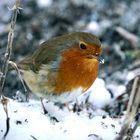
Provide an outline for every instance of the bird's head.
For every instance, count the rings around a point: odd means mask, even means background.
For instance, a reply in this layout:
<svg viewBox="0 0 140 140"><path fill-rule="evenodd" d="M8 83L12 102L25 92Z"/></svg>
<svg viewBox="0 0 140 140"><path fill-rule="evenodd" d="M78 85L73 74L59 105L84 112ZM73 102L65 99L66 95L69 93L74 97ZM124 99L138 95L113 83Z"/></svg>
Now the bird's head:
<svg viewBox="0 0 140 140"><path fill-rule="evenodd" d="M89 33L81 32L76 32L69 35L69 43L66 44L69 44L69 48L68 46L67 48L63 50L63 52L67 58L73 58L71 57L75 58L75 59L80 57L80 59L96 60L100 62L100 63L104 63L104 60L100 57L102 49L101 48L101 43L100 41L96 36Z"/></svg>

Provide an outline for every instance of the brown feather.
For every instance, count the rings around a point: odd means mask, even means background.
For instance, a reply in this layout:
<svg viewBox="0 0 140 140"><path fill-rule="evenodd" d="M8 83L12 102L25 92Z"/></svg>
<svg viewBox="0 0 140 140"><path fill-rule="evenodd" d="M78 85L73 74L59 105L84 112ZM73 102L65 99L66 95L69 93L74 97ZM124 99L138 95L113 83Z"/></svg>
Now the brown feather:
<svg viewBox="0 0 140 140"><path fill-rule="evenodd" d="M101 44L98 38L92 34L80 32L75 32L77 33L71 33L71 34L58 37L49 40L41 44L39 48L31 55L30 55L20 62L18 66L23 72L23 76L27 84L32 91L36 93L36 92L41 94L42 95L48 94L52 93L56 95L59 95L66 92L70 92L78 88L82 88L83 90L87 90L92 84L95 80L98 74L98 62L97 58L100 54L101 52ZM80 41L85 43L87 48L83 51L79 46ZM95 57L90 57L93 56Z"/></svg>

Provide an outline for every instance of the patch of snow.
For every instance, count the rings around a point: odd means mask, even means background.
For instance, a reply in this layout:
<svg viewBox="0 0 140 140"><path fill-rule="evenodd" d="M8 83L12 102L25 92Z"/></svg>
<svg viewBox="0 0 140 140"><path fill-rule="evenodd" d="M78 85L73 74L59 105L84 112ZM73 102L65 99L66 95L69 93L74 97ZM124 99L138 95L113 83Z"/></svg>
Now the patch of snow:
<svg viewBox="0 0 140 140"><path fill-rule="evenodd" d="M124 85L120 85L110 84L106 87L111 90L113 94L113 97L114 99L123 94L126 90L126 86Z"/></svg>
<svg viewBox="0 0 140 140"><path fill-rule="evenodd" d="M101 109L104 105L109 104L112 100L109 91L106 89L104 81L101 79L96 79L96 80L89 90L88 89L86 94L82 97L86 99L87 95L89 96L89 102L93 105L97 107L96 109L91 109L93 115L89 118L89 111L84 108L81 112L75 113L67 107L61 109L52 102L46 103L45 98L43 101L46 108L49 114L44 115L43 112L40 101L31 99L30 98L29 102L23 103L15 101L16 100L9 99L8 108L8 112L10 119L10 129L6 139L7 140L60 140L114 140L118 135L119 131L120 131L124 116L116 118L112 118L106 114L109 114L102 109ZM0 139L2 139L6 129L6 115L3 108L2 104L0 104ZM140 131L140 128L138 128L135 134L134 140L138 140ZM51 116L56 118L59 122L52 121ZM123 87L120 87L120 91L123 90ZM81 101L81 96L80 99Z"/></svg>
<svg viewBox="0 0 140 140"><path fill-rule="evenodd" d="M52 0L37 0L37 2L40 8L41 7L48 7L52 4Z"/></svg>
<svg viewBox="0 0 140 140"><path fill-rule="evenodd" d="M94 107L101 108L108 104L112 101L111 96L111 95L108 90L107 90L105 86L105 82L101 79L97 78L93 84L88 90L87 92L90 92L89 101L92 105L93 104Z"/></svg>
<svg viewBox="0 0 140 140"><path fill-rule="evenodd" d="M52 123L49 118L48 115L44 115L41 110L41 106L39 102L39 101L32 100L31 99L29 103L19 103L15 101L11 100L9 100L8 111L9 111L10 123L10 130L6 138L6 140L26 140L33 140L33 137L37 139L38 140L59 140L57 139L66 140L88 140L92 139L92 135L94 134L98 135L105 140L111 140L115 138L116 136L115 132L117 131L118 132L120 128L120 124L119 124L117 119L112 119L108 117L104 119L103 120L102 116L97 116L91 119L90 119L86 116L84 114L78 115L76 113L70 112L65 112L67 115L64 120L57 123ZM0 120L0 139L2 139L2 137L5 131L5 120L6 118L5 113L1 104L0 105L0 113L1 111ZM112 127L112 125L114 126L116 127Z"/></svg>
<svg viewBox="0 0 140 140"><path fill-rule="evenodd" d="M91 22L87 25L86 30L92 32L97 35L101 34L100 33L100 27L99 23L95 22L97 21L93 21Z"/></svg>

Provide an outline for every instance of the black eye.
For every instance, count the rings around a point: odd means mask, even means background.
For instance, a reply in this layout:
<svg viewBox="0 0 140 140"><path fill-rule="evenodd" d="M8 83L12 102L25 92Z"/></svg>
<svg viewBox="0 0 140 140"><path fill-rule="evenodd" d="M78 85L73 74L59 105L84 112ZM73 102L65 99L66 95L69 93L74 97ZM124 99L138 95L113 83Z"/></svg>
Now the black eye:
<svg viewBox="0 0 140 140"><path fill-rule="evenodd" d="M84 43L80 43L80 48L82 49L86 49L87 48L85 44Z"/></svg>
<svg viewBox="0 0 140 140"><path fill-rule="evenodd" d="M99 53L95 53L96 56L99 56Z"/></svg>

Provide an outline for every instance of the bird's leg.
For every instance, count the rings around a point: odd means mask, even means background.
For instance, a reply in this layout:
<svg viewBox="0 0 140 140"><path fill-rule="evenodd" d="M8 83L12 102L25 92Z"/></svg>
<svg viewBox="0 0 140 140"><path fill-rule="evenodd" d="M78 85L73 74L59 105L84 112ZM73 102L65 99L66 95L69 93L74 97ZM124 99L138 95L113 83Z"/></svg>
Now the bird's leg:
<svg viewBox="0 0 140 140"><path fill-rule="evenodd" d="M73 111L74 112L78 113L83 110L82 109L81 105L80 105L76 102L75 104L74 102Z"/></svg>
<svg viewBox="0 0 140 140"><path fill-rule="evenodd" d="M43 99L44 98L40 97L41 103L43 110L44 114L47 114L48 112L45 107L43 103Z"/></svg>
<svg viewBox="0 0 140 140"><path fill-rule="evenodd" d="M68 111L72 112L71 111L75 112L79 112L80 111L80 107L78 106L77 102L73 104L72 102L65 102L67 103L63 103L63 107L65 107L69 110ZM59 105L59 107L60 107L60 106ZM62 110L62 107L61 108Z"/></svg>

